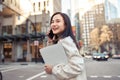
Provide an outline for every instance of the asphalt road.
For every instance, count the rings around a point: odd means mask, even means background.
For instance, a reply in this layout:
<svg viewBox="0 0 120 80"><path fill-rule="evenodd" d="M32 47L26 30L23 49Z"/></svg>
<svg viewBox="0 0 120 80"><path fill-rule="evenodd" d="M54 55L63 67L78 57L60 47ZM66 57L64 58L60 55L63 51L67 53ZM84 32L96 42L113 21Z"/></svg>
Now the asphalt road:
<svg viewBox="0 0 120 80"><path fill-rule="evenodd" d="M120 70L119 72L120 64L120 59L110 59L107 61L96 61L94 60L95 61L92 60L87 61L89 60L86 61L86 66L87 76L88 80L120 80Z"/></svg>
<svg viewBox="0 0 120 80"><path fill-rule="evenodd" d="M46 75L44 72L43 68L43 64L41 63L36 63L38 64L34 63L6 63L4 64L0 64L0 69L3 75L3 80L53 80L50 75ZM107 61L94 61L91 59L85 59L86 71L88 80L120 80L120 59L110 59Z"/></svg>

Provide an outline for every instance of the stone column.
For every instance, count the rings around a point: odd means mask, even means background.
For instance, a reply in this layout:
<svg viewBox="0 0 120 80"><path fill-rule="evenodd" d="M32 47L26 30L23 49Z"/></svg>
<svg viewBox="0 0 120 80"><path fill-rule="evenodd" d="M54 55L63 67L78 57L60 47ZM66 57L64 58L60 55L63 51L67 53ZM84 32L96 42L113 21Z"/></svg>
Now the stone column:
<svg viewBox="0 0 120 80"><path fill-rule="evenodd" d="M17 46L16 41L13 41L12 46L12 61L15 61L16 63L17 59L17 55L16 57L17 53Z"/></svg>
<svg viewBox="0 0 120 80"><path fill-rule="evenodd" d="M31 58L30 47L30 42L31 41L27 40L27 55L26 60L29 62L31 62Z"/></svg>

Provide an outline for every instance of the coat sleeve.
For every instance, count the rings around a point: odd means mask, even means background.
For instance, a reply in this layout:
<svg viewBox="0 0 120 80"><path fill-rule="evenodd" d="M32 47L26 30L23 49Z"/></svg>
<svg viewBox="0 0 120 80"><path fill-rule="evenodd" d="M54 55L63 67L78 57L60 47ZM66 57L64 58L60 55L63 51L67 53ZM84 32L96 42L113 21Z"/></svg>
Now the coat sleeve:
<svg viewBox="0 0 120 80"><path fill-rule="evenodd" d="M66 64L58 64L54 66L52 72L58 79L63 80L68 80L72 78L74 78L81 74L83 70L84 66L83 68L83 62L84 64L83 59L80 55L78 50L75 44L71 38L72 37L68 37L64 39L59 41L60 42L61 42L63 47L64 47L66 54L68 58L68 63Z"/></svg>

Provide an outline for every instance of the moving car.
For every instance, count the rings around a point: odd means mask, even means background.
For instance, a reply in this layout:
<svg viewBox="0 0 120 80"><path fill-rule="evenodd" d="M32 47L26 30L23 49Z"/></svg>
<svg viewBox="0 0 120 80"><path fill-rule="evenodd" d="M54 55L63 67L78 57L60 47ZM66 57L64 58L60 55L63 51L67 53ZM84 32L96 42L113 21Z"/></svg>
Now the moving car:
<svg viewBox="0 0 120 80"><path fill-rule="evenodd" d="M93 53L92 58L94 60L106 60L107 61L109 57L108 54L104 53Z"/></svg>

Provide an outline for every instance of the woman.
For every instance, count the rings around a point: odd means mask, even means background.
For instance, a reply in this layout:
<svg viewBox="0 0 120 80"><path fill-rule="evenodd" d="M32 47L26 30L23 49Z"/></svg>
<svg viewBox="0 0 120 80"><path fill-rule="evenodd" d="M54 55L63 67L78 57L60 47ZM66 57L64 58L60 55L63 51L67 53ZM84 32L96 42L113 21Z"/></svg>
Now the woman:
<svg viewBox="0 0 120 80"><path fill-rule="evenodd" d="M50 25L51 29L49 33L48 34L49 39L48 40L48 44L55 44L60 42L65 50L68 60L68 63L66 64L58 64L54 66L53 66L50 64L45 64L45 70L47 74L53 74L55 76L56 80L86 80L86 76L85 72L83 59L79 53L78 48L79 50L79 47L72 32L71 23L69 18L65 13L57 12L53 14L50 21Z"/></svg>

